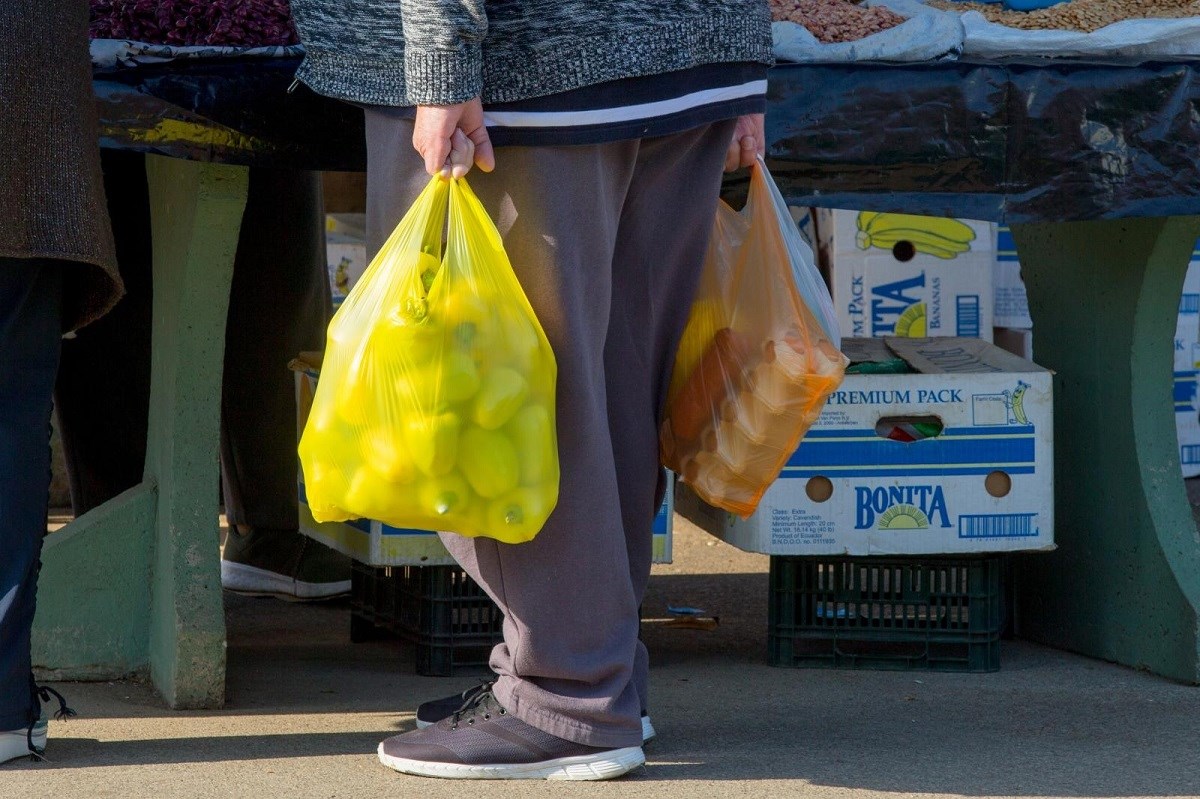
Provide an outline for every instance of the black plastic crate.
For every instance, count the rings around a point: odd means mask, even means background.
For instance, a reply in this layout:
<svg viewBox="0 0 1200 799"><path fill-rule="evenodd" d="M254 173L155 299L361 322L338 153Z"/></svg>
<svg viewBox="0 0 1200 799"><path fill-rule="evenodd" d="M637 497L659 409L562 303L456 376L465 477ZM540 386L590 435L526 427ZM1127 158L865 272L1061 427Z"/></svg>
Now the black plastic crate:
<svg viewBox="0 0 1200 799"><path fill-rule="evenodd" d="M489 596L458 566L431 566L373 567L355 562L352 573L351 600L351 637L355 642L377 637L382 630L415 644L415 666L417 673L430 676L451 676L467 671L481 671L487 668L492 647L502 639L502 613Z"/></svg>
<svg viewBox="0 0 1200 799"><path fill-rule="evenodd" d="M975 672L998 671L1001 633L1005 624L1001 557L844 558L796 557L773 556L770 560L769 655L770 665L787 667L900 669Z"/></svg>

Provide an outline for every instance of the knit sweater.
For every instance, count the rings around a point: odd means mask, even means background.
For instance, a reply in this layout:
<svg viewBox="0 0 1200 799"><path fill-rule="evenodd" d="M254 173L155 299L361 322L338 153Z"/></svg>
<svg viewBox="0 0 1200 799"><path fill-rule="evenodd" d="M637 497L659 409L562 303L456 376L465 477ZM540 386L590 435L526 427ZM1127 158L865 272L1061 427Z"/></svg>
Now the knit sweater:
<svg viewBox="0 0 1200 799"><path fill-rule="evenodd" d="M104 195L99 159L96 105L91 86L91 67L88 52L88 3L84 0L1 0L0 11L0 221L0 259L46 258L74 262L66 274L64 324L72 330L104 314L122 294ZM7 268L20 268L19 261L7 261Z"/></svg>
<svg viewBox="0 0 1200 799"><path fill-rule="evenodd" d="M320 93L362 104L400 106L457 103L481 95L485 104L529 99L619 79L675 71L711 63L771 61L770 17L765 0L355 0L291 0L292 11L308 54L296 76Z"/></svg>

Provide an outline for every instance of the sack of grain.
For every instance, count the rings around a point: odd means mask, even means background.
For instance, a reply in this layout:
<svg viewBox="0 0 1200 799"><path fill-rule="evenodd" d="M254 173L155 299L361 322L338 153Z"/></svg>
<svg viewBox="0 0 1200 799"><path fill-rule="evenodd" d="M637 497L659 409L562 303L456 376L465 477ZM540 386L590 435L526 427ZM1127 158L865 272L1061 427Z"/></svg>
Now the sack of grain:
<svg viewBox="0 0 1200 799"><path fill-rule="evenodd" d="M964 33L960 15L933 9L916 0L868 0L860 5L844 0L772 0L774 49L778 60L804 63L891 62L924 62L954 58L961 52Z"/></svg>
<svg viewBox="0 0 1200 799"><path fill-rule="evenodd" d="M1200 0L1076 0L1029 12L1006 10L997 5L930 0L930 5L942 9L954 9L965 12L961 14L965 32L964 55L991 58L1024 56L1079 58L1099 57L1141 60L1171 57L1200 57Z"/></svg>

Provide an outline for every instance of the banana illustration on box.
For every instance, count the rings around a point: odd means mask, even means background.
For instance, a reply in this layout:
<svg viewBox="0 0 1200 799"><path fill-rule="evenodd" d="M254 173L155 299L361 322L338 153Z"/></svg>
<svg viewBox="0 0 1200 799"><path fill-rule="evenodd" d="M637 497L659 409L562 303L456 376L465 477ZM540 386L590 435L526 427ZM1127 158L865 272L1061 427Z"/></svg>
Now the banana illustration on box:
<svg viewBox="0 0 1200 799"><path fill-rule="evenodd" d="M348 268L352 261L346 257L342 257L340 262L335 271L334 281L337 292L344 296L348 295L350 287Z"/></svg>
<svg viewBox="0 0 1200 799"><path fill-rule="evenodd" d="M1029 425L1030 422L1023 406L1023 399L1030 385L1022 381L1018 381L1018 386L1011 394L1007 391L1004 392L1007 404L1011 412L1013 421L1017 424L1022 425Z"/></svg>
<svg viewBox="0 0 1200 799"><path fill-rule="evenodd" d="M948 260L969 251L976 235L970 226L957 219L893 213L863 211L858 214L856 242L860 249L866 250L872 247L889 250L901 242L909 242L917 252Z"/></svg>

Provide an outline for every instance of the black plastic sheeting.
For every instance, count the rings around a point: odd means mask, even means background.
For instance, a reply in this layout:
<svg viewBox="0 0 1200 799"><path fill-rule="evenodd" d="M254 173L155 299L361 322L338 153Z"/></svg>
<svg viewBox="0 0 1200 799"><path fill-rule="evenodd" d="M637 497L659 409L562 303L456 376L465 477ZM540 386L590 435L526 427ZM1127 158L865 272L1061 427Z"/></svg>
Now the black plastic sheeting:
<svg viewBox="0 0 1200 799"><path fill-rule="evenodd" d="M1059 221L1200 213L1200 64L1091 65L1083 64L978 64L954 62L932 65L783 65L771 70L768 118L769 163L784 195L793 204L954 216L1008 222ZM361 113L354 107L319 97L301 86L289 95L295 61L229 61L139 67L96 74L95 83L102 120L102 145L228 163L344 170L365 168ZM736 196L739 177L726 186Z"/></svg>
<svg viewBox="0 0 1200 799"><path fill-rule="evenodd" d="M298 59L215 59L94 72L93 84L99 106L101 146L230 164L352 171L365 169L362 112L351 105L324 98L297 84L289 94Z"/></svg>
<svg viewBox="0 0 1200 799"><path fill-rule="evenodd" d="M1200 213L1200 64L1100 65L986 65L959 63L915 66L785 66L772 70L768 119L769 162L786 197L795 204L956 216L1007 222L1058 221Z"/></svg>

